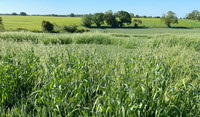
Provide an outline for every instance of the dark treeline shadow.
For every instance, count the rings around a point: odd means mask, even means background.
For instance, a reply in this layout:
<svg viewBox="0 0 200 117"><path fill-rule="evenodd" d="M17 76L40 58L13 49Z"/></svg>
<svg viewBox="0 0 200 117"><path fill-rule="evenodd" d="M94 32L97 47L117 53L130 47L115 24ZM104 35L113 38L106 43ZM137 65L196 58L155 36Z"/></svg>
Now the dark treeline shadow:
<svg viewBox="0 0 200 117"><path fill-rule="evenodd" d="M99 27L93 26L89 28L96 29L148 29L148 27L142 26L135 27L135 26L121 27L117 27L103 26Z"/></svg>
<svg viewBox="0 0 200 117"><path fill-rule="evenodd" d="M181 26L177 27L169 27L172 29L190 29L192 28Z"/></svg>

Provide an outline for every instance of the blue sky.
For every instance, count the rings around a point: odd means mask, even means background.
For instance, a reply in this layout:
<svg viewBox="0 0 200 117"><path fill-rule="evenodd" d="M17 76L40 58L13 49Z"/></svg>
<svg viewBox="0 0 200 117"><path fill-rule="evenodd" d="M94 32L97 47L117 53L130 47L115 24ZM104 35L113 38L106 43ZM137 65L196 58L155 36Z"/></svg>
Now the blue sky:
<svg viewBox="0 0 200 117"><path fill-rule="evenodd" d="M185 15L193 10L200 10L200 0L0 0L0 13L10 13L15 12L19 13L19 12L23 11L29 14L68 14L72 13L79 14L86 14L98 12L104 12L108 10L112 10L116 12L120 10L124 10L135 14L150 16L160 16L170 10L175 12L176 13L178 17L185 17Z"/></svg>

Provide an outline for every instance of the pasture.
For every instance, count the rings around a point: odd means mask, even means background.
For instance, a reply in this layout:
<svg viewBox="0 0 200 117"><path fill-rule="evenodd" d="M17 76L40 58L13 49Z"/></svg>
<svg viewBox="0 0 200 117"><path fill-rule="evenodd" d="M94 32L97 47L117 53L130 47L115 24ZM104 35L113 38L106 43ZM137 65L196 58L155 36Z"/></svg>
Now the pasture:
<svg viewBox="0 0 200 117"><path fill-rule="evenodd" d="M199 97L200 99L200 89L199 85L200 81L200 29L178 29L156 28L149 28L145 29L92 29L90 33L74 34L56 34L23 32L0 32L0 92L1 96L0 111L0 116L119 116L123 117L130 116L198 116L200 112ZM61 20L65 18L57 18Z"/></svg>
<svg viewBox="0 0 200 117"><path fill-rule="evenodd" d="M50 21L51 22L55 24L60 26L65 25L78 25L76 26L81 27L81 17L59 17L41 16L12 16L0 15L3 19L4 26L6 30L16 30L20 28L22 28L33 31L40 31L42 30L41 26L41 22L44 20ZM166 28L166 25L158 18L138 18L141 19L143 23L140 25L138 26L149 28ZM179 19L179 24L172 24L172 27L177 28L200 28L200 22L198 21L191 20ZM131 25L126 25L126 27L128 27L132 28L134 26L133 22ZM103 26L104 27L110 28L105 24ZM94 23L93 26L94 27L95 27ZM134 17L133 19L135 19Z"/></svg>
<svg viewBox="0 0 200 117"><path fill-rule="evenodd" d="M4 26L6 30L15 30L19 28L23 28L25 29L34 31L35 30L39 31L42 30L41 25L42 21L45 20L46 20L58 25L68 25L72 24L70 25L77 24L75 25L80 26L81 24L81 17L55 17L51 16L53 17L48 16L0 16L0 17L4 18L3 19Z"/></svg>

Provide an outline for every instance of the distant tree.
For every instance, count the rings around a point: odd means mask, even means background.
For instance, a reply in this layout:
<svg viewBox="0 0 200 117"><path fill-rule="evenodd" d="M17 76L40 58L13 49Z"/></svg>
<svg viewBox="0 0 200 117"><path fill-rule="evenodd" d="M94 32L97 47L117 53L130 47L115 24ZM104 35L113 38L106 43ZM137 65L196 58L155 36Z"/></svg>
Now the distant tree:
<svg viewBox="0 0 200 117"><path fill-rule="evenodd" d="M102 23L103 25L104 23L104 13L95 13L93 16L93 22L98 26L96 27L100 27Z"/></svg>
<svg viewBox="0 0 200 117"><path fill-rule="evenodd" d="M147 16L142 16L142 18L147 18Z"/></svg>
<svg viewBox="0 0 200 117"><path fill-rule="evenodd" d="M24 12L20 12L20 15L24 16L28 15Z"/></svg>
<svg viewBox="0 0 200 117"><path fill-rule="evenodd" d="M138 27L139 24L142 24L142 20L134 19L133 22L134 23L134 27Z"/></svg>
<svg viewBox="0 0 200 117"><path fill-rule="evenodd" d="M55 17L59 15L55 14L49 14L49 16L54 16Z"/></svg>
<svg viewBox="0 0 200 117"><path fill-rule="evenodd" d="M178 19L175 13L171 11L168 11L166 16L164 13L162 17L161 16L161 21L162 21L169 27L171 27L171 24L176 24L174 23L178 24Z"/></svg>
<svg viewBox="0 0 200 117"><path fill-rule="evenodd" d="M134 19L134 14L133 13L129 13L132 19L133 17Z"/></svg>
<svg viewBox="0 0 200 117"><path fill-rule="evenodd" d="M17 13L13 12L12 15L19 15Z"/></svg>
<svg viewBox="0 0 200 117"><path fill-rule="evenodd" d="M73 17L75 17L75 15L76 14L72 13L68 16Z"/></svg>
<svg viewBox="0 0 200 117"><path fill-rule="evenodd" d="M117 27L118 25L116 18L117 17L113 14L112 10L105 12L105 17L104 17L107 24L108 25L109 25L113 27Z"/></svg>
<svg viewBox="0 0 200 117"><path fill-rule="evenodd" d="M156 16L153 18L162 18L160 16Z"/></svg>
<svg viewBox="0 0 200 117"><path fill-rule="evenodd" d="M147 18L154 18L152 16L148 16Z"/></svg>
<svg viewBox="0 0 200 117"><path fill-rule="evenodd" d="M138 15L136 15L135 18L140 18L140 16Z"/></svg>
<svg viewBox="0 0 200 117"><path fill-rule="evenodd" d="M42 27L43 31L48 32L53 32L54 26L53 24L48 21L43 20L42 23Z"/></svg>
<svg viewBox="0 0 200 117"><path fill-rule="evenodd" d="M0 16L0 31L4 30L4 27L2 18Z"/></svg>
<svg viewBox="0 0 200 117"><path fill-rule="evenodd" d="M200 15L200 12L197 10L193 10L191 13L187 14L186 18L189 19L197 20Z"/></svg>
<svg viewBox="0 0 200 117"><path fill-rule="evenodd" d="M118 16L119 20L119 22L118 22L121 28L122 26L123 28L123 25L124 23L131 24L132 20L131 22L131 17L129 13L125 11L119 11L115 14Z"/></svg>
<svg viewBox="0 0 200 117"><path fill-rule="evenodd" d="M85 15L83 15L82 18L82 25L85 27L91 27L92 23L92 16L87 14Z"/></svg>
<svg viewBox="0 0 200 117"><path fill-rule="evenodd" d="M200 16L198 16L197 19L198 20L200 21Z"/></svg>

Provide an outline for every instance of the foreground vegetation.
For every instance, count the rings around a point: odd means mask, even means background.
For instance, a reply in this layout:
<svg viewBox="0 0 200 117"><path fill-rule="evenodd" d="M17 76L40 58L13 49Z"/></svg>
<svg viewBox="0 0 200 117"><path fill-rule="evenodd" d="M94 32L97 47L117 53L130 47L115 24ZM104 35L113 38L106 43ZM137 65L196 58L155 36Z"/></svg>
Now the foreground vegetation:
<svg viewBox="0 0 200 117"><path fill-rule="evenodd" d="M0 116L93 116L197 116L200 114L199 93L200 89L199 84L200 72L200 42L199 33L161 34L133 34L111 33L95 33L73 34L40 34L24 32L17 33L15 32L5 32L0 34L0 101Z"/></svg>

